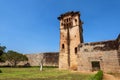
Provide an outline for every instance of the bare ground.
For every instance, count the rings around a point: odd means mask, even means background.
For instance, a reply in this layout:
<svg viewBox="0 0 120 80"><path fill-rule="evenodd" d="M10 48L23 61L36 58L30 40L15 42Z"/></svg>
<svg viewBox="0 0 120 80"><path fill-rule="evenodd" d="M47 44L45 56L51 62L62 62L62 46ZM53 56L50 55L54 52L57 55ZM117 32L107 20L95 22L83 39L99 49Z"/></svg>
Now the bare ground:
<svg viewBox="0 0 120 80"><path fill-rule="evenodd" d="M120 80L120 78L114 76L109 74L105 74L104 72L103 79L104 80Z"/></svg>
<svg viewBox="0 0 120 80"><path fill-rule="evenodd" d="M120 74L115 74L113 75L105 73L103 75L103 80L120 80ZM90 74L94 74L98 73L94 71L95 72L91 72L83 71L81 72L80 70L80 73ZM75 71L74 71L72 72L77 72Z"/></svg>

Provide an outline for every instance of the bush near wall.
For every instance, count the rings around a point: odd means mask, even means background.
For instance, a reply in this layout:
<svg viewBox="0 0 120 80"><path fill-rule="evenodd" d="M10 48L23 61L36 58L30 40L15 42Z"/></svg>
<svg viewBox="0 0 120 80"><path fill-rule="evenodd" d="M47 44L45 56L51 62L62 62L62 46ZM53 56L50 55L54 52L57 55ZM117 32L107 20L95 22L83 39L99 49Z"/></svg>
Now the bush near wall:
<svg viewBox="0 0 120 80"><path fill-rule="evenodd" d="M94 77L93 76L91 80L102 80L103 76L103 70L102 72L101 70L97 72Z"/></svg>
<svg viewBox="0 0 120 80"><path fill-rule="evenodd" d="M1 69L0 72L1 73L2 73Z"/></svg>

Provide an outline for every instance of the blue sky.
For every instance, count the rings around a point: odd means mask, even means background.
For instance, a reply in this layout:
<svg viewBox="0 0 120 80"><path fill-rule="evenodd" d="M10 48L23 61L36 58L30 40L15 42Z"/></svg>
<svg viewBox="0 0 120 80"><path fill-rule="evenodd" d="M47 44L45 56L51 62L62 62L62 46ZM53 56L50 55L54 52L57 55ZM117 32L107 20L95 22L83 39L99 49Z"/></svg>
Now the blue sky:
<svg viewBox="0 0 120 80"><path fill-rule="evenodd" d="M7 50L13 50L17 51L21 53L30 53L47 52L51 52L59 51L59 20L56 19L59 15L68 11L80 11L81 15L81 19L84 23L83 25L84 33L83 31L84 38L84 42L92 42L116 39L116 38L120 32L120 0L0 0L0 41L1 45L7 46Z"/></svg>

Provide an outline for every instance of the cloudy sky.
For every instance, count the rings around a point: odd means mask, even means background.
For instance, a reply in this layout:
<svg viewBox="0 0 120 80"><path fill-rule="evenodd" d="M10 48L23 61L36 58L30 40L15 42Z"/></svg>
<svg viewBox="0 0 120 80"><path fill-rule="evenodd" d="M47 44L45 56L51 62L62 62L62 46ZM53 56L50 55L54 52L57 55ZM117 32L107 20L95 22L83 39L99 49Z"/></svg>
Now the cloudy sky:
<svg viewBox="0 0 120 80"><path fill-rule="evenodd" d="M80 11L81 16L81 20L85 23L83 25L84 33L83 31L84 38L84 42L92 42L108 40L116 39L118 35L120 32L120 0L0 0L0 44L6 46L8 51L9 50L13 50L17 51L21 53L29 53L48 52L54 52L59 51L59 20L57 20L57 17L61 14L70 11Z"/></svg>

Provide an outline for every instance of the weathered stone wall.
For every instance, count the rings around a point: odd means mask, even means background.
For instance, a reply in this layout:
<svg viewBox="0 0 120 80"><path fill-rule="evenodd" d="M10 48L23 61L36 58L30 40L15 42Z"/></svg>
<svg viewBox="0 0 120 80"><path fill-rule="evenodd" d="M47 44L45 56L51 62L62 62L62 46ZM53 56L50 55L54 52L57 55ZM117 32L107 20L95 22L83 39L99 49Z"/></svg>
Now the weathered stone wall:
<svg viewBox="0 0 120 80"><path fill-rule="evenodd" d="M43 60L43 65L46 66L58 66L59 58L59 53L57 52L46 52L48 53L44 53L32 54L24 54L28 57L28 61L21 62L17 65L22 66L39 66L41 62L42 58ZM11 65L8 61L4 63L0 63L0 66L11 66Z"/></svg>
<svg viewBox="0 0 120 80"><path fill-rule="evenodd" d="M118 52L119 64L120 66L120 34L119 34L117 39L118 45Z"/></svg>
<svg viewBox="0 0 120 80"><path fill-rule="evenodd" d="M39 53L37 54L25 54L28 58L28 64L31 66L39 66L40 65L40 61L41 61L43 57L43 53Z"/></svg>
<svg viewBox="0 0 120 80"><path fill-rule="evenodd" d="M113 40L111 41L96 42L92 43L87 43L79 45L78 60L78 70L81 71L91 71L93 70L92 66L92 62L95 61L101 62L100 63L100 69L104 71L105 72L115 72L120 71L120 68L118 56L118 50L117 52L118 48L118 44L116 40Z"/></svg>
<svg viewBox="0 0 120 80"><path fill-rule="evenodd" d="M45 61L44 65L49 66L58 66L59 64L59 53L58 52L56 53L44 53L44 57Z"/></svg>
<svg viewBox="0 0 120 80"><path fill-rule="evenodd" d="M28 62L30 65L31 66L39 66L42 59L43 59L43 65L46 66L58 66L59 57L59 53L58 52L54 53L56 52L48 52L46 53L32 54L26 54L26 55L28 58Z"/></svg>

